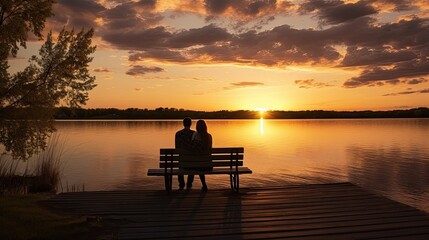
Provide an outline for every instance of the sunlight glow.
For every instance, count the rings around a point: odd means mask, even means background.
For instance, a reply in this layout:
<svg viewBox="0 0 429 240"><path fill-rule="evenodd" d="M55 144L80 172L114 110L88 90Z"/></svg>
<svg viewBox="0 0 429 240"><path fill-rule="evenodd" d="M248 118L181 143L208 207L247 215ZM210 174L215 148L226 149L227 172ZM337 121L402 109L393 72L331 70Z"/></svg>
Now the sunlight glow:
<svg viewBox="0 0 429 240"><path fill-rule="evenodd" d="M263 119L264 113L268 110L265 108L255 108L255 111L259 111L260 117L262 119Z"/></svg>

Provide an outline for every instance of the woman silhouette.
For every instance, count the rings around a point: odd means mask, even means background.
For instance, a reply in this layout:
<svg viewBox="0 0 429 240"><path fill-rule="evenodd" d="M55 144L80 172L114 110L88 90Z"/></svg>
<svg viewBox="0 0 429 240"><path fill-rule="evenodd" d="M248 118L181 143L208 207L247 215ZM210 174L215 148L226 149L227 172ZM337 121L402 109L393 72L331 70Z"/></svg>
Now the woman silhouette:
<svg viewBox="0 0 429 240"><path fill-rule="evenodd" d="M207 130L207 126L204 120L198 120L196 126L196 132L194 132L192 137L192 141L195 147L195 151L199 154L205 155L209 155L211 154L212 144L212 138L211 134L209 134ZM203 192L208 190L204 174L200 174L199 176L202 184L202 188ZM205 168L201 169L200 167L200 170L211 170L211 168ZM189 178L188 181L189 183Z"/></svg>

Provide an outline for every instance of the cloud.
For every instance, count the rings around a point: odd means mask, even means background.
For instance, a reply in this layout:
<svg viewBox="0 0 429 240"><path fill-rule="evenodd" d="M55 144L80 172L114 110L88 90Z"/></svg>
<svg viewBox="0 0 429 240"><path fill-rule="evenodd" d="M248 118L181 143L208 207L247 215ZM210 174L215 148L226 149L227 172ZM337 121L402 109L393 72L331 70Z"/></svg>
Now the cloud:
<svg viewBox="0 0 429 240"><path fill-rule="evenodd" d="M62 0L58 0L56 4L53 5L54 16L48 19L48 26L44 29L49 30L61 31L64 26L69 29L75 28L73 29L79 30L82 28L89 29L97 26L96 19L99 18L106 9L105 7L100 4L96 1L92 0L84 0L74 1Z"/></svg>
<svg viewBox="0 0 429 240"><path fill-rule="evenodd" d="M134 76L143 75L149 73L156 73L164 71L164 69L159 67L152 66L148 67L149 66L134 65L125 73L128 75Z"/></svg>
<svg viewBox="0 0 429 240"><path fill-rule="evenodd" d="M213 16L225 15L243 18L243 17L247 18L265 15L272 15L279 12L283 11L283 12L291 10L294 5L291 1L264 0L263 0L204 0L204 7L208 15L215 15Z"/></svg>
<svg viewBox="0 0 429 240"><path fill-rule="evenodd" d="M405 78L405 79L418 77L425 76L429 75L429 59L417 59L413 60L397 63L392 67L387 68L379 67L371 67L365 70L358 76L347 80L343 85L350 88L368 85L368 86L383 85L386 83L395 84L400 83L399 78ZM417 81L410 80L411 84ZM409 83L407 79L403 81Z"/></svg>
<svg viewBox="0 0 429 240"><path fill-rule="evenodd" d="M380 46L379 48L375 47L373 48L363 47L351 46L347 48L347 52L340 65L348 67L351 66L379 65L388 65L396 63L394 62L399 62L411 60L418 56L411 50L407 49L400 50L396 50L390 47Z"/></svg>
<svg viewBox="0 0 429 240"><path fill-rule="evenodd" d="M124 31L138 27L145 28L157 25L163 18L162 14L155 12L157 1L153 0L127 1L108 1L88 0L71 1L67 0L59 0L53 6L54 17L48 18L46 30L52 30L59 32L64 27L71 29L73 28L78 30L83 29L95 28L95 36L102 36L112 31Z"/></svg>
<svg viewBox="0 0 429 240"><path fill-rule="evenodd" d="M204 46L196 49L192 49L191 54L199 56L208 56L211 61L220 62L232 62L249 65L282 66L286 66L292 64L311 64L334 61L340 58L340 54L328 42L329 40L317 31L309 29L300 30L292 28L287 25L283 25L270 30L261 32L251 31L241 34L236 35L228 41L221 44Z"/></svg>
<svg viewBox="0 0 429 240"><path fill-rule="evenodd" d="M141 7L151 9L155 9L157 2L157 0L141 0L137 2L137 5Z"/></svg>
<svg viewBox="0 0 429 240"><path fill-rule="evenodd" d="M356 1L334 0L306 0L299 4L298 5L297 11L302 14L314 14L312 15L318 18L321 25L332 24L337 24L356 19L362 17L374 15L383 12L392 12L390 11L399 12L413 10L423 12L429 9L429 5L427 0L364 0Z"/></svg>
<svg viewBox="0 0 429 240"><path fill-rule="evenodd" d="M153 28L143 29L138 28L128 31L118 31L108 32L103 35L103 39L121 49L155 51L161 52L172 51L169 49L176 49L199 46L210 45L230 40L233 36L228 33L226 29L220 28L214 25L209 25L201 28L197 28L175 32L169 32L166 28L161 26Z"/></svg>
<svg viewBox="0 0 429 240"><path fill-rule="evenodd" d="M184 48L193 46L204 45L209 45L213 44L217 42L221 42L226 41L230 39L232 35L227 32L226 29L220 28L214 25L209 25L201 28L195 29L196 28L183 31L176 33L170 38L165 42L166 46L173 48Z"/></svg>
<svg viewBox="0 0 429 240"><path fill-rule="evenodd" d="M231 5L232 1L226 0L206 0L205 2L205 6L209 13L216 14L221 14L225 12Z"/></svg>
<svg viewBox="0 0 429 240"><path fill-rule="evenodd" d="M429 53L429 45L426 44L429 39L429 19L424 19L416 17L409 20L402 20L395 23L390 23L376 26L370 25L361 27L355 26L355 31L362 33L366 38L362 40L362 36L356 36L352 39L353 33L344 42L346 45L353 46L348 48L346 56L343 60L343 65L348 66L358 65L362 66L366 65L360 75L349 79L344 84L345 87L375 86L382 85L386 83L395 84L408 79L426 77L429 73L429 60L427 56Z"/></svg>
<svg viewBox="0 0 429 240"><path fill-rule="evenodd" d="M102 39L108 42L118 49L129 50L151 49L155 48L166 47L168 46L164 43L174 35L167 31L165 27L159 25L159 27L144 29L137 27L127 31L105 31L102 36Z"/></svg>
<svg viewBox="0 0 429 240"><path fill-rule="evenodd" d="M162 62L168 62L179 63L192 62L192 59L187 58L185 55L182 55L181 51L177 50L171 50L167 48L156 48L154 49L146 49L143 51L132 51L129 56L128 60L132 62L142 61L144 60L151 59L156 60Z"/></svg>
<svg viewBox="0 0 429 240"><path fill-rule="evenodd" d="M311 79L307 79L305 80L295 80L295 85L296 83L299 87L300 88L308 89L311 88L319 88L335 86L333 85L328 83L320 82L315 81L317 80Z"/></svg>
<svg viewBox="0 0 429 240"><path fill-rule="evenodd" d="M402 81L402 83L404 83L412 85L420 84L426 82L428 82L428 79L422 78L417 78L415 79L407 79Z"/></svg>
<svg viewBox="0 0 429 240"><path fill-rule="evenodd" d="M419 1L413 0L371 0L370 2L374 3L372 4L380 8L389 9L391 9L395 11L405 11L410 10L419 6Z"/></svg>
<svg viewBox="0 0 429 240"><path fill-rule="evenodd" d="M392 106L391 109L409 109L414 107L407 105L398 105L396 106Z"/></svg>
<svg viewBox="0 0 429 240"><path fill-rule="evenodd" d="M429 19L415 18L394 23L376 24L374 18L364 17L356 20L343 23L330 28L317 30L311 29L297 29L287 25L278 26L270 30L258 32L253 30L238 34L229 33L224 29L211 25L201 28L182 31L177 33L171 32L162 27L146 30L141 33L140 41L135 41L135 34L121 33L122 37L117 37L119 47L137 49L130 56L130 61L142 61L147 59L178 63L210 63L223 62L247 65L258 65L284 67L289 65L330 64L334 67L338 61L340 67L359 67L363 69L359 76L346 80L344 87L372 86L402 82L397 78L414 78L425 77L428 73L426 56L429 52L429 47L426 43L429 39ZM211 31L216 32L218 36L212 39L208 38L194 39L194 36L200 36ZM344 59L335 47L339 45L348 46Z"/></svg>
<svg viewBox="0 0 429 240"><path fill-rule="evenodd" d="M311 13L318 17L321 24L337 24L356 19L361 17L370 15L375 14L378 12L375 8L370 5L365 1L359 1L355 3L345 3L342 1L336 0L332 1L316 0L309 0L300 5L299 10L302 14Z"/></svg>
<svg viewBox="0 0 429 240"><path fill-rule="evenodd" d="M103 73L110 73L111 71L107 68L99 67L101 68L97 68L93 69L94 72Z"/></svg>
<svg viewBox="0 0 429 240"><path fill-rule="evenodd" d="M51 26L72 26L77 29L83 26L96 28L96 38L103 40L102 44L116 49L129 51L129 61L135 63L147 60L179 64L205 64L230 63L242 65L286 68L291 65L318 65L338 68L360 70L358 75L345 80L343 87L376 86L386 84L419 84L419 79L428 77L429 33L429 18L422 15L387 23L378 21L379 13L388 9L403 11L408 4L413 8L429 6L426 1L388 0L344 1L338 0L324 1L320 0L304 1L246 0L195 0L187 2L174 3L151 0L139 1L98 1L94 0L70 1L60 0L55 6L55 17L49 20ZM246 20L256 21L256 25L249 28L243 27L237 29L214 24L188 29L176 29L162 21L167 14L159 10L161 5L166 9L187 14L182 6L187 5L195 5L193 13L197 13L204 17L222 17L231 26L231 22L242 23ZM264 27L279 15L285 16L293 11L313 15L324 24L324 28L297 28L286 24L270 27ZM138 70L133 68L127 71L132 74L144 74L148 72L145 66Z"/></svg>
<svg viewBox="0 0 429 240"><path fill-rule="evenodd" d="M420 93L429 93L429 88L425 88L427 89L417 90L411 90L399 92L393 93L384 94L383 96L391 96L406 95Z"/></svg>
<svg viewBox="0 0 429 240"><path fill-rule="evenodd" d="M244 81L243 82L239 82L231 83L230 86L224 87L225 90L228 90L238 88L251 87L262 86L265 84L261 82Z"/></svg>
<svg viewBox="0 0 429 240"><path fill-rule="evenodd" d="M236 87L241 87L256 86L264 85L264 83L258 82L250 82L242 81L244 82L240 82L232 83L230 84Z"/></svg>
<svg viewBox="0 0 429 240"><path fill-rule="evenodd" d="M105 28L109 31L124 31L136 28L145 28L152 27L158 24L164 17L159 13L155 12L156 1L141 1L135 2L129 1L118 5L112 8L105 10L102 16L103 20L106 24Z"/></svg>

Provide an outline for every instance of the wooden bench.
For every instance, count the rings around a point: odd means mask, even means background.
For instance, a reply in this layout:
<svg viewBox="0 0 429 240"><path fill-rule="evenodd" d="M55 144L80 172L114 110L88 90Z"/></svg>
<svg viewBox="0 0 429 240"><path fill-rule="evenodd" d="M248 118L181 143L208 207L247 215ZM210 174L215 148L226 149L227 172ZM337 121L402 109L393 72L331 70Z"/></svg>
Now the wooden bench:
<svg viewBox="0 0 429 240"><path fill-rule="evenodd" d="M238 192L239 188L239 174L250 174L253 172L247 167L243 167L244 153L244 147L235 147L233 148L213 148L211 154L212 155L197 155L185 154L179 149L170 148L166 149L160 149L160 168L154 169L148 169L147 176L164 176L165 184L165 189L169 192L172 188L172 179L174 175L196 175L203 174L207 175L222 174L226 174L230 176L230 180L231 188L234 192ZM202 170L188 169L191 168L213 168L210 170Z"/></svg>

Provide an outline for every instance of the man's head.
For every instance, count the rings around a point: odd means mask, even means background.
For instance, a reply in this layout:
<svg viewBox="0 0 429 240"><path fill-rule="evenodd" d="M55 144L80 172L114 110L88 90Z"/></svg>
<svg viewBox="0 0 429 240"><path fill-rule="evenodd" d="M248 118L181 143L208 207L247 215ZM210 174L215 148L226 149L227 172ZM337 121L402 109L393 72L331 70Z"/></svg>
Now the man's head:
<svg viewBox="0 0 429 240"><path fill-rule="evenodd" d="M192 123L192 122L191 118L187 117L183 119L183 126L186 128L190 128L190 127Z"/></svg>

